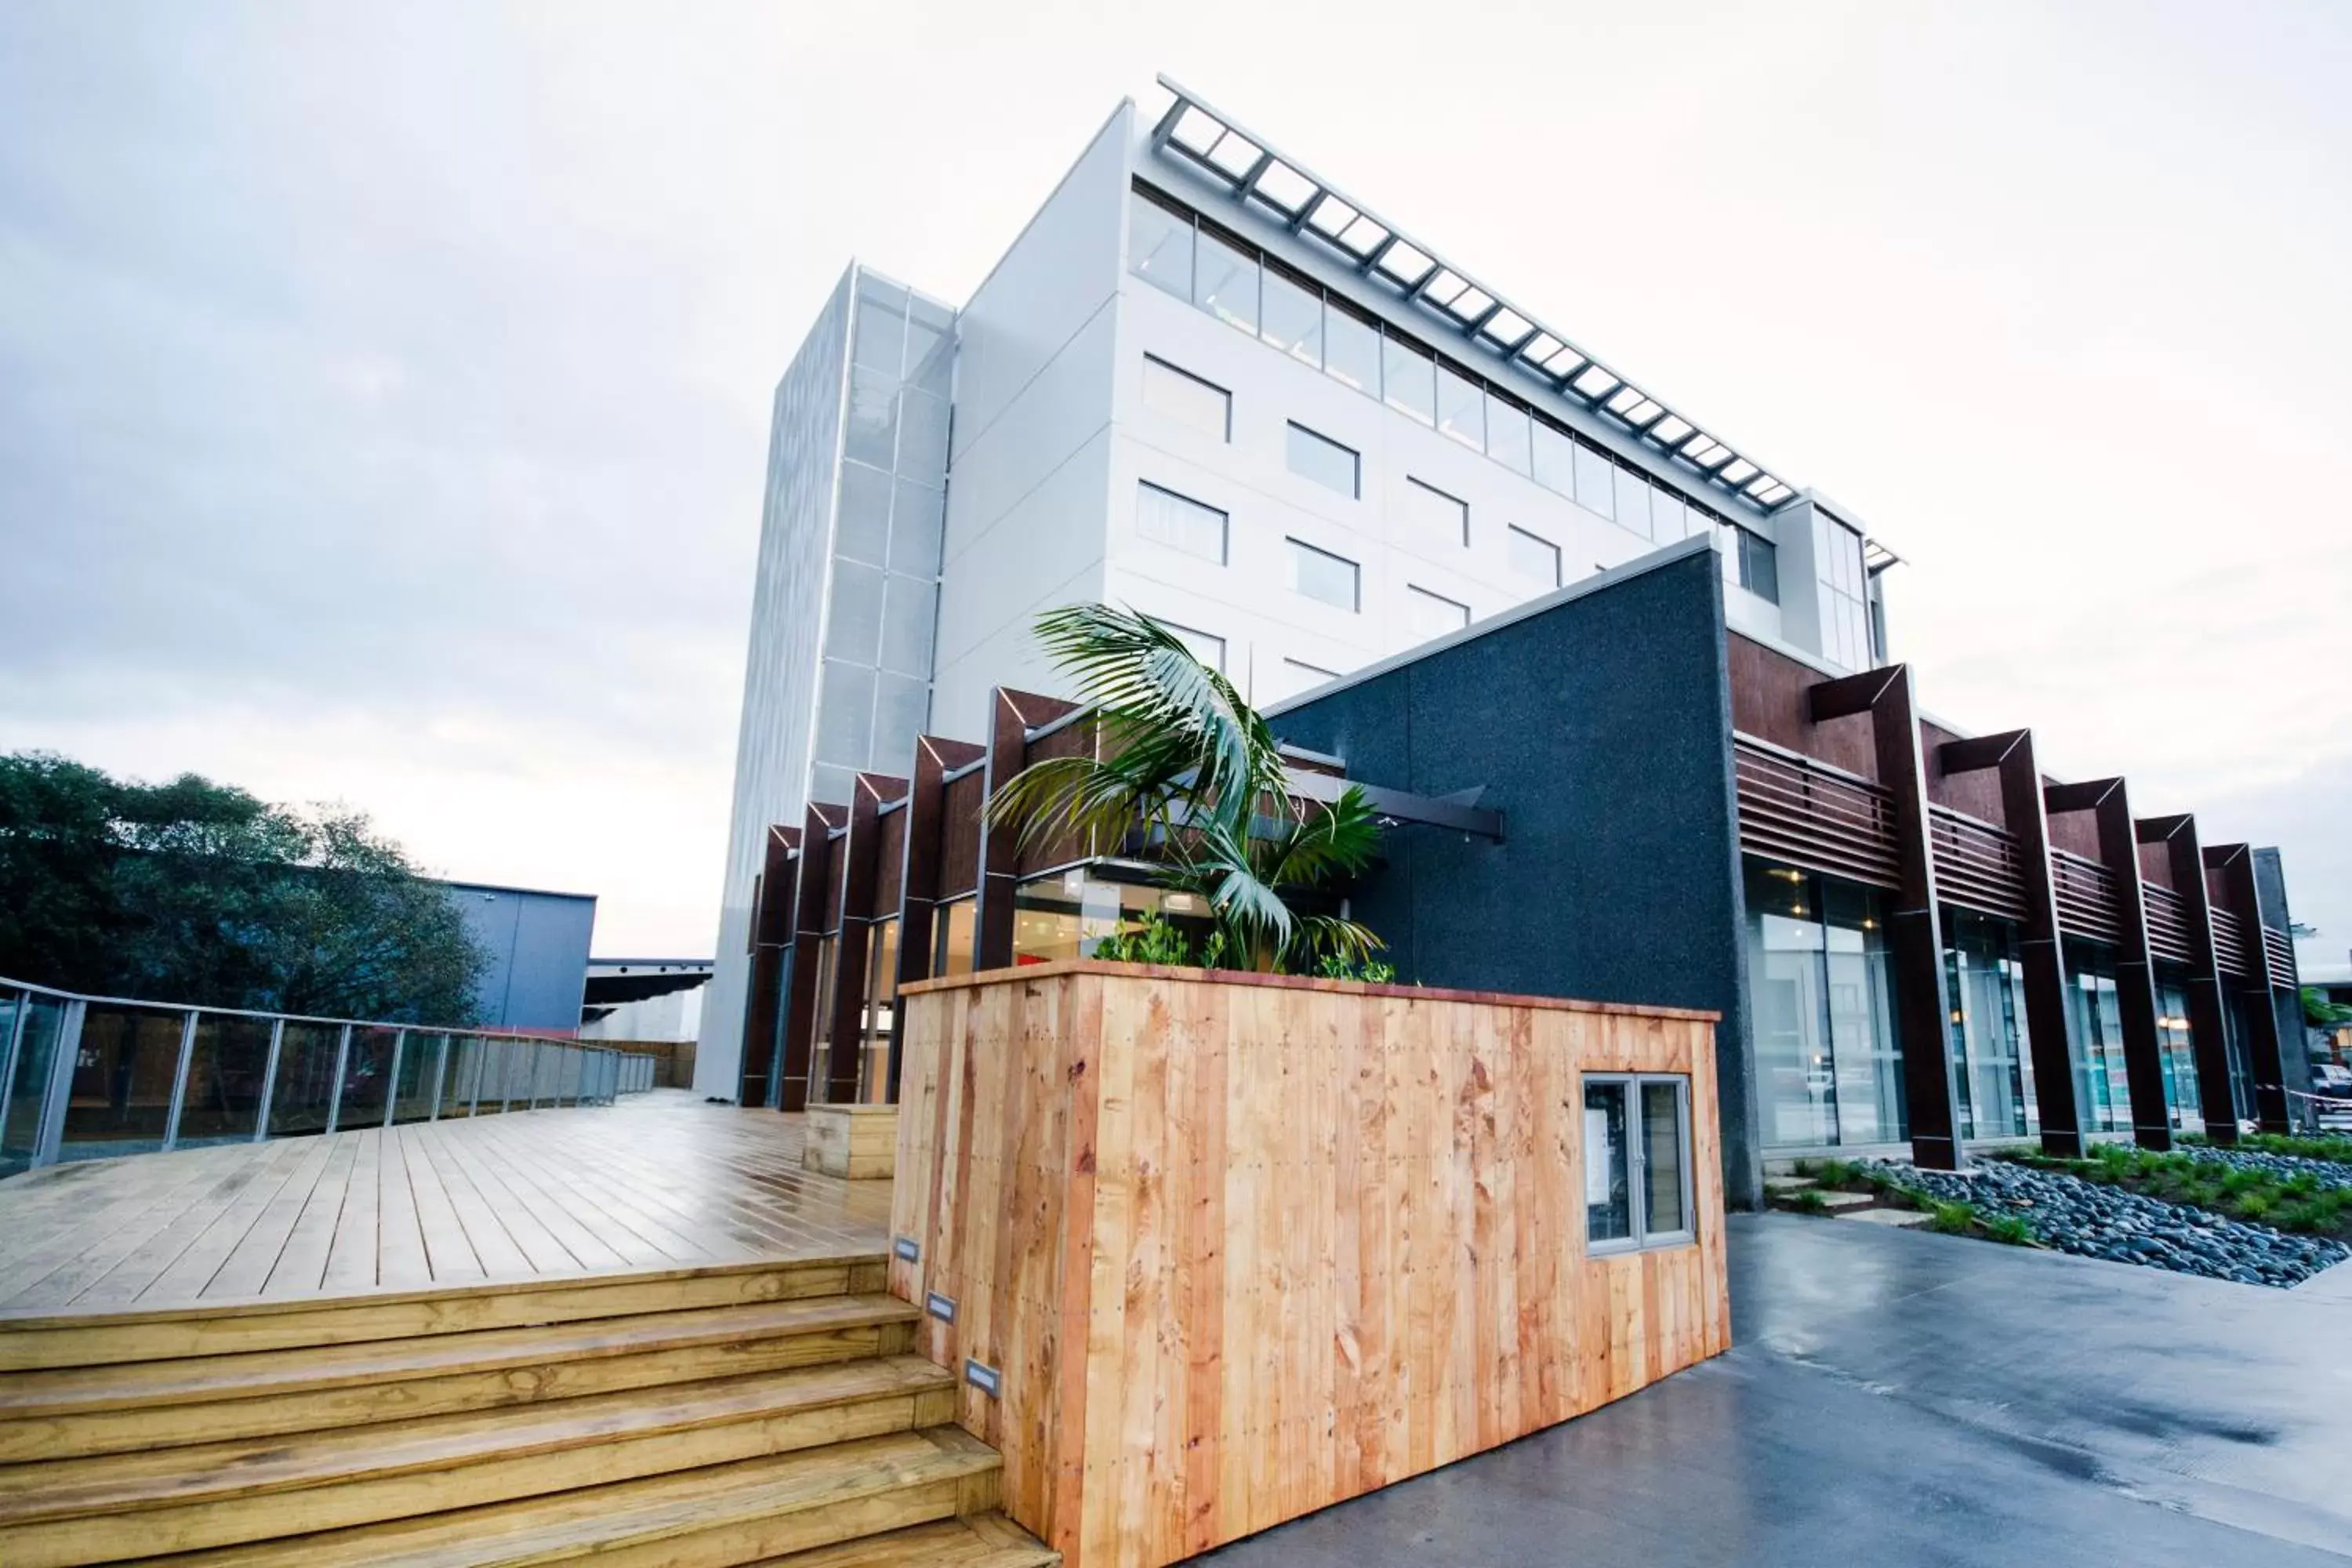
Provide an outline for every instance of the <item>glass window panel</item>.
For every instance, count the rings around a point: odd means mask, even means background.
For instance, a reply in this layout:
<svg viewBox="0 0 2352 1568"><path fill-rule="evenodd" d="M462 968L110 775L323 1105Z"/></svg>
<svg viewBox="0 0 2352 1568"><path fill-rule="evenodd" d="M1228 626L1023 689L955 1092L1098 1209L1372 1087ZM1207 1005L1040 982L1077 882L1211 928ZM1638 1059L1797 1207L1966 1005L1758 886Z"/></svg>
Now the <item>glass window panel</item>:
<svg viewBox="0 0 2352 1568"><path fill-rule="evenodd" d="M181 1047L184 1013L92 1003L86 1004L78 1055L72 1067L59 1153L61 1161L158 1150L163 1146Z"/></svg>
<svg viewBox="0 0 2352 1568"><path fill-rule="evenodd" d="M1308 689L1338 678L1336 672L1303 661L1285 658L1281 662L1283 690L1277 695L1286 697Z"/></svg>
<svg viewBox="0 0 2352 1568"><path fill-rule="evenodd" d="M1030 963L1091 955L1100 942L1156 914L1190 933L1204 934L1209 925L1205 902L1192 895L1147 885L1114 881L1076 869L1023 883L1014 893L1014 963Z"/></svg>
<svg viewBox="0 0 2352 1568"><path fill-rule="evenodd" d="M885 574L880 568L848 560L835 562L824 648L828 657L872 666L878 657Z"/></svg>
<svg viewBox="0 0 2352 1568"><path fill-rule="evenodd" d="M860 1055L856 1100L861 1103L880 1103L887 1100L888 1050L895 1012L899 923L896 918L875 922L869 931L866 982L862 995Z"/></svg>
<svg viewBox="0 0 2352 1568"><path fill-rule="evenodd" d="M1323 364L1323 303L1319 291L1310 289L1270 266L1264 274L1261 333L1265 341L1307 364L1318 368Z"/></svg>
<svg viewBox="0 0 2352 1568"><path fill-rule="evenodd" d="M895 482L887 563L892 572L935 578L940 570L944 518L944 492L902 478Z"/></svg>
<svg viewBox="0 0 2352 1568"><path fill-rule="evenodd" d="M63 1000L26 992L16 1058L12 1068L5 1126L0 1126L0 1174L12 1174L28 1168L37 1150L41 1119L54 1068L67 1005Z"/></svg>
<svg viewBox="0 0 2352 1568"><path fill-rule="evenodd" d="M1820 901L1809 875L1784 868L1750 863L1747 867L1747 900L1759 1093L1763 1121L1762 1142L1769 1145L1819 1145L1837 1142L1835 1078L1831 1052Z"/></svg>
<svg viewBox="0 0 2352 1568"><path fill-rule="evenodd" d="M195 1033L174 1147L250 1141L257 1128L273 1027L271 1019L200 1013Z"/></svg>
<svg viewBox="0 0 2352 1568"><path fill-rule="evenodd" d="M942 483L948 462L950 405L944 398L909 388L900 398L900 430L896 466L898 474L926 481L935 487Z"/></svg>
<svg viewBox="0 0 2352 1568"><path fill-rule="evenodd" d="M1470 609L1465 605L1417 586L1409 586L1407 592L1409 624L1412 634L1418 640L1439 637L1462 629L1469 624Z"/></svg>
<svg viewBox="0 0 2352 1568"><path fill-rule="evenodd" d="M326 1130L331 1107L335 1069L341 1032L340 1026L290 1021L283 1028L277 1075L271 1099L268 1131L273 1138L320 1132Z"/></svg>
<svg viewBox="0 0 2352 1568"><path fill-rule="evenodd" d="M1569 436L1544 423L1536 422L1532 434L1532 476L1538 483L1562 496L1573 498L1575 494L1575 444Z"/></svg>
<svg viewBox="0 0 2352 1568"><path fill-rule="evenodd" d="M823 673L814 751L816 760L851 771L868 768L876 671L871 667L826 659ZM832 797L837 802L847 798L844 795Z"/></svg>
<svg viewBox="0 0 2352 1568"><path fill-rule="evenodd" d="M939 911L934 946L933 974L941 977L973 973L976 933L976 901L970 897L944 904Z"/></svg>
<svg viewBox="0 0 2352 1568"><path fill-rule="evenodd" d="M887 471L896 461L898 417L898 389L896 377L859 366L851 368L845 446L845 457Z"/></svg>
<svg viewBox="0 0 2352 1568"><path fill-rule="evenodd" d="M1651 487L1630 469L1620 467L1615 469L1615 519L1622 525L1644 537L1651 535Z"/></svg>
<svg viewBox="0 0 2352 1568"><path fill-rule="evenodd" d="M436 1079L444 1036L414 1030L404 1037L400 1049L398 1066L392 1085L393 1105L392 1119L395 1123L425 1121L432 1115Z"/></svg>
<svg viewBox="0 0 2352 1568"><path fill-rule="evenodd" d="M1159 359L1147 355L1144 360L1142 391L1145 406L1174 422L1219 442L1230 441L1230 392Z"/></svg>
<svg viewBox="0 0 2352 1568"><path fill-rule="evenodd" d="M1907 1137L1902 1055L1894 1022L1892 959L1885 943L1885 919L1878 893L1832 879L1815 879L1823 931L1823 974L1832 1057L1834 1064L1836 1126L1839 1141L1847 1144L1895 1143Z"/></svg>
<svg viewBox="0 0 2352 1568"><path fill-rule="evenodd" d="M1381 395L1381 341L1378 328L1335 299L1326 301L1324 362L1327 374L1374 397Z"/></svg>
<svg viewBox="0 0 2352 1568"><path fill-rule="evenodd" d="M850 800L854 786L854 775L859 769L846 765L819 762L812 764L810 795L813 800L835 804L845 804Z"/></svg>
<svg viewBox="0 0 2352 1568"><path fill-rule="evenodd" d="M1382 395L1387 405L1425 424L1433 424L1435 416L1435 364L1433 357L1396 337L1382 337Z"/></svg>
<svg viewBox="0 0 2352 1568"><path fill-rule="evenodd" d="M876 726L872 752L873 764L878 771L904 775L911 767L916 739L924 732L929 714L929 682L925 677L883 673L877 676Z"/></svg>
<svg viewBox="0 0 2352 1568"><path fill-rule="evenodd" d="M1214 635L1181 626L1155 616L1151 618L1182 643L1197 659L1209 668L1222 673L1225 670L1226 645L1224 639Z"/></svg>
<svg viewBox="0 0 2352 1568"><path fill-rule="evenodd" d="M937 584L931 579L892 574L886 581L880 657L883 668L927 679L931 670L932 641L936 617Z"/></svg>
<svg viewBox="0 0 2352 1568"><path fill-rule="evenodd" d="M1360 570L1356 563L1293 540L1291 545L1294 589L1300 595L1353 612L1360 606Z"/></svg>
<svg viewBox="0 0 2352 1568"><path fill-rule="evenodd" d="M1640 1086L1643 1143L1643 1231L1650 1237L1686 1231L1691 1227L1684 1191L1686 1141L1681 1089L1675 1082L1643 1081Z"/></svg>
<svg viewBox="0 0 2352 1568"><path fill-rule="evenodd" d="M1575 453L1575 500L1581 505L1605 518L1615 518L1614 500L1616 466L1605 455L1584 444L1577 443Z"/></svg>
<svg viewBox="0 0 2352 1568"><path fill-rule="evenodd" d="M1507 531L1509 563L1515 573L1549 588L1558 588L1561 583L1561 555L1558 546L1514 525Z"/></svg>
<svg viewBox="0 0 2352 1568"><path fill-rule="evenodd" d="M904 373L907 383L943 400L950 395L954 342L951 315L944 311L924 311L919 308L908 323L908 342ZM927 315L936 315L937 321L925 319Z"/></svg>
<svg viewBox="0 0 2352 1568"><path fill-rule="evenodd" d="M1287 426L1286 459L1291 471L1351 500L1360 496L1360 458L1356 451L1293 422Z"/></svg>
<svg viewBox="0 0 2352 1568"><path fill-rule="evenodd" d="M1582 1134L1584 1186L1588 1218L1588 1242L1598 1243L1631 1240L1633 1236L1627 1097L1628 1085L1620 1081L1585 1084Z"/></svg>
<svg viewBox="0 0 2352 1568"><path fill-rule="evenodd" d="M877 371L895 381L900 372L906 335L903 299L895 303L886 300L868 297L868 289L861 283L855 321L853 363Z"/></svg>
<svg viewBox="0 0 2352 1568"><path fill-rule="evenodd" d="M1485 449L1485 394L1480 384L1441 363L1436 366L1437 427L1445 434L1475 449Z"/></svg>
<svg viewBox="0 0 2352 1568"><path fill-rule="evenodd" d="M1256 258L1212 232L1202 231L1199 236L1194 302L1235 328L1255 334L1258 328L1260 268Z"/></svg>
<svg viewBox="0 0 2352 1568"><path fill-rule="evenodd" d="M1129 197L1129 266L1133 273L1180 299L1192 300L1194 230L1191 221L1139 196Z"/></svg>
<svg viewBox="0 0 2352 1568"><path fill-rule="evenodd" d="M1402 503L1417 541L1432 547L1466 546L1470 543L1468 503L1409 476L1401 493Z"/></svg>
<svg viewBox="0 0 2352 1568"><path fill-rule="evenodd" d="M462 1036L451 1039L446 1073L440 1115L443 1119L470 1115L482 1089L483 1042L478 1037Z"/></svg>
<svg viewBox="0 0 2352 1568"><path fill-rule="evenodd" d="M1145 539L1222 565L1227 561L1229 520L1224 512L1144 481L1139 487L1137 519L1139 534Z"/></svg>
<svg viewBox="0 0 2352 1568"><path fill-rule="evenodd" d="M1489 456L1524 476L1532 474L1530 416L1522 409L1490 395L1486 402L1486 449Z"/></svg>
<svg viewBox="0 0 2352 1568"><path fill-rule="evenodd" d="M838 554L877 564L887 555L893 480L889 476L864 464L846 462L842 465L835 549Z"/></svg>
<svg viewBox="0 0 2352 1568"><path fill-rule="evenodd" d="M1686 506L1680 497L1662 487L1654 486L1651 490L1652 534L1659 542L1673 542L1686 537L1688 530L1688 515Z"/></svg>
<svg viewBox="0 0 2352 1568"><path fill-rule="evenodd" d="M390 1082L396 1030L379 1026L356 1026L352 1029L336 1115L336 1126L341 1130L380 1125L383 1121Z"/></svg>
<svg viewBox="0 0 2352 1568"><path fill-rule="evenodd" d="M1777 546L1744 530L1737 530L1739 558L1740 585L1769 602L1779 604L1780 598L1777 567Z"/></svg>

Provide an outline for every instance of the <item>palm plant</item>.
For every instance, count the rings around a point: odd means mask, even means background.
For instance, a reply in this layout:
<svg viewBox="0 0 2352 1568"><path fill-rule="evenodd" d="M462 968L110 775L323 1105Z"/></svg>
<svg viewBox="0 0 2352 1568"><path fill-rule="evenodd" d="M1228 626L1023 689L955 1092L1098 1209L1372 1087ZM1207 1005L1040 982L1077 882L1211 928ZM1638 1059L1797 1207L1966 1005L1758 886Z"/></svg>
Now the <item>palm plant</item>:
<svg viewBox="0 0 2352 1568"><path fill-rule="evenodd" d="M1225 952L1260 972L1328 953L1358 962L1384 944L1366 926L1341 917L1294 908L1286 896L1360 870L1378 850L1378 824L1368 799L1352 785L1328 805L1295 799L1271 730L1221 673L1204 664L1171 631L1141 614L1099 604L1056 609L1039 616L1036 632L1049 657L1095 708L1096 742L1089 754L1040 759L999 788L984 808L989 825L1016 827L1024 846L1068 837L1090 849L1115 851L1135 838L1154 857L1162 885L1195 894L1207 903Z"/></svg>

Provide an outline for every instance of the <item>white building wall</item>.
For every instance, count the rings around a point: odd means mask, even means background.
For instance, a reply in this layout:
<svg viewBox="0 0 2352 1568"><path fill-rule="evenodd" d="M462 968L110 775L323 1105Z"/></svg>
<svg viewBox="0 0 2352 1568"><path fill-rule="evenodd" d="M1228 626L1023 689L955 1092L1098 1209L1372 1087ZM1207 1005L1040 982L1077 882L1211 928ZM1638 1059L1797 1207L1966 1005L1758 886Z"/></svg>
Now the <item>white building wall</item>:
<svg viewBox="0 0 2352 1568"><path fill-rule="evenodd" d="M1036 655L1029 627L1044 608L1102 598L1115 329L1133 105L1125 103L1103 127L961 313L946 540L931 727L935 733L974 741L983 738L989 689L1001 685L1053 692L1063 684Z"/></svg>

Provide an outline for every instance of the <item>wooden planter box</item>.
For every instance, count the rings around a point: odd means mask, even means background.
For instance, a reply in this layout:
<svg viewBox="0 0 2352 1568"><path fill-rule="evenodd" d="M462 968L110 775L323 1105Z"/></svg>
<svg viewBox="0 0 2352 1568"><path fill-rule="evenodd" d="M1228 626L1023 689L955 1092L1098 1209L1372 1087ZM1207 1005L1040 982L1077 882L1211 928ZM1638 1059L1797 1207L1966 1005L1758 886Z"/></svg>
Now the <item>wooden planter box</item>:
<svg viewBox="0 0 2352 1568"><path fill-rule="evenodd" d="M891 1289L928 1310L918 1343L960 1377L959 1423L1004 1454L1003 1509L1079 1568L1165 1564L1580 1415L1727 1348L1729 1341L1710 1014L1074 961L907 985ZM1585 1245L1580 1071L1689 1075L1696 1241L1670 1248L1589 1258Z"/></svg>
<svg viewBox="0 0 2352 1568"><path fill-rule="evenodd" d="M889 1179L894 1173L897 1149L898 1107L889 1105L851 1104L811 1104L805 1110L803 1168L833 1176L852 1179Z"/></svg>

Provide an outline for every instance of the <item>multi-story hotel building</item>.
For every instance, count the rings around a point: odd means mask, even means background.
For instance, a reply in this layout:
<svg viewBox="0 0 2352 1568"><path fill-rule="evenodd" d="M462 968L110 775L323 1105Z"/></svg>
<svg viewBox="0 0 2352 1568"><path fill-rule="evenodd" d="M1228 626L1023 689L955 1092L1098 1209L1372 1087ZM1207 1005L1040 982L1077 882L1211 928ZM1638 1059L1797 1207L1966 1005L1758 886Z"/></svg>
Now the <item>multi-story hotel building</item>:
<svg viewBox="0 0 2352 1568"><path fill-rule="evenodd" d="M2135 856L2164 904L2191 896L2177 832L2139 840L2116 791L2026 801L2018 746L1965 738L1911 714L1908 672L1888 664L1881 574L1895 561L1849 510L1791 480L1396 224L1171 83L1160 114L1122 103L961 310L852 265L777 389L719 952L696 1087L755 1102L882 1084L845 1050L813 1068L812 1038L874 1037L894 978L1071 946L1141 896L1083 868L1045 868L1029 890L968 823L924 848L918 807L971 815L971 796L1054 729L1063 689L1029 635L1040 610L1086 600L1128 605L1174 626L1304 748L1337 753L1328 720L1410 667L1433 680L1460 647L1536 647L1528 625L1589 624L1601 605L1702 558L1724 707L1720 754L1730 866L1717 994L1640 995L1725 1010L1727 1151L1749 1165L1766 1150L2021 1135L2042 1128L2028 1024L2072 1057L2068 1113L2088 1132L2195 1116L2197 1079L2254 1109L2252 1031L2210 1014L2211 1062L2189 1047L2197 965L2158 976L2116 882ZM1394 794L1496 782L1510 736L1569 718L1530 689L1507 709L1496 688L1457 694L1484 727L1447 768L1372 778L1362 734L1339 761ZM1524 952L1503 963L1423 941L1408 979L1589 995L1633 986L1643 968ZM2284 930L2284 885L2257 900L2250 858L2212 884L2229 919ZM2124 1037L2156 1053L2169 1100L2135 1100L2124 1090ZM1447 923L1391 878L1361 896L1433 932ZM1513 840L1522 876L1573 876L1585 897L1627 897ZM2266 959L2231 994L2271 990L2273 946L2230 923L2226 945ZM1948 1050L1906 1062L1901 1038L1948 1036ZM2084 932L2052 913L2079 883ZM1654 773L1692 760L1670 749L1634 762ZM1918 1103L1944 1058L1942 1110ZM993 935L982 883L1004 879ZM1612 660L1647 657L1638 625ZM894 838L857 831L898 815Z"/></svg>

